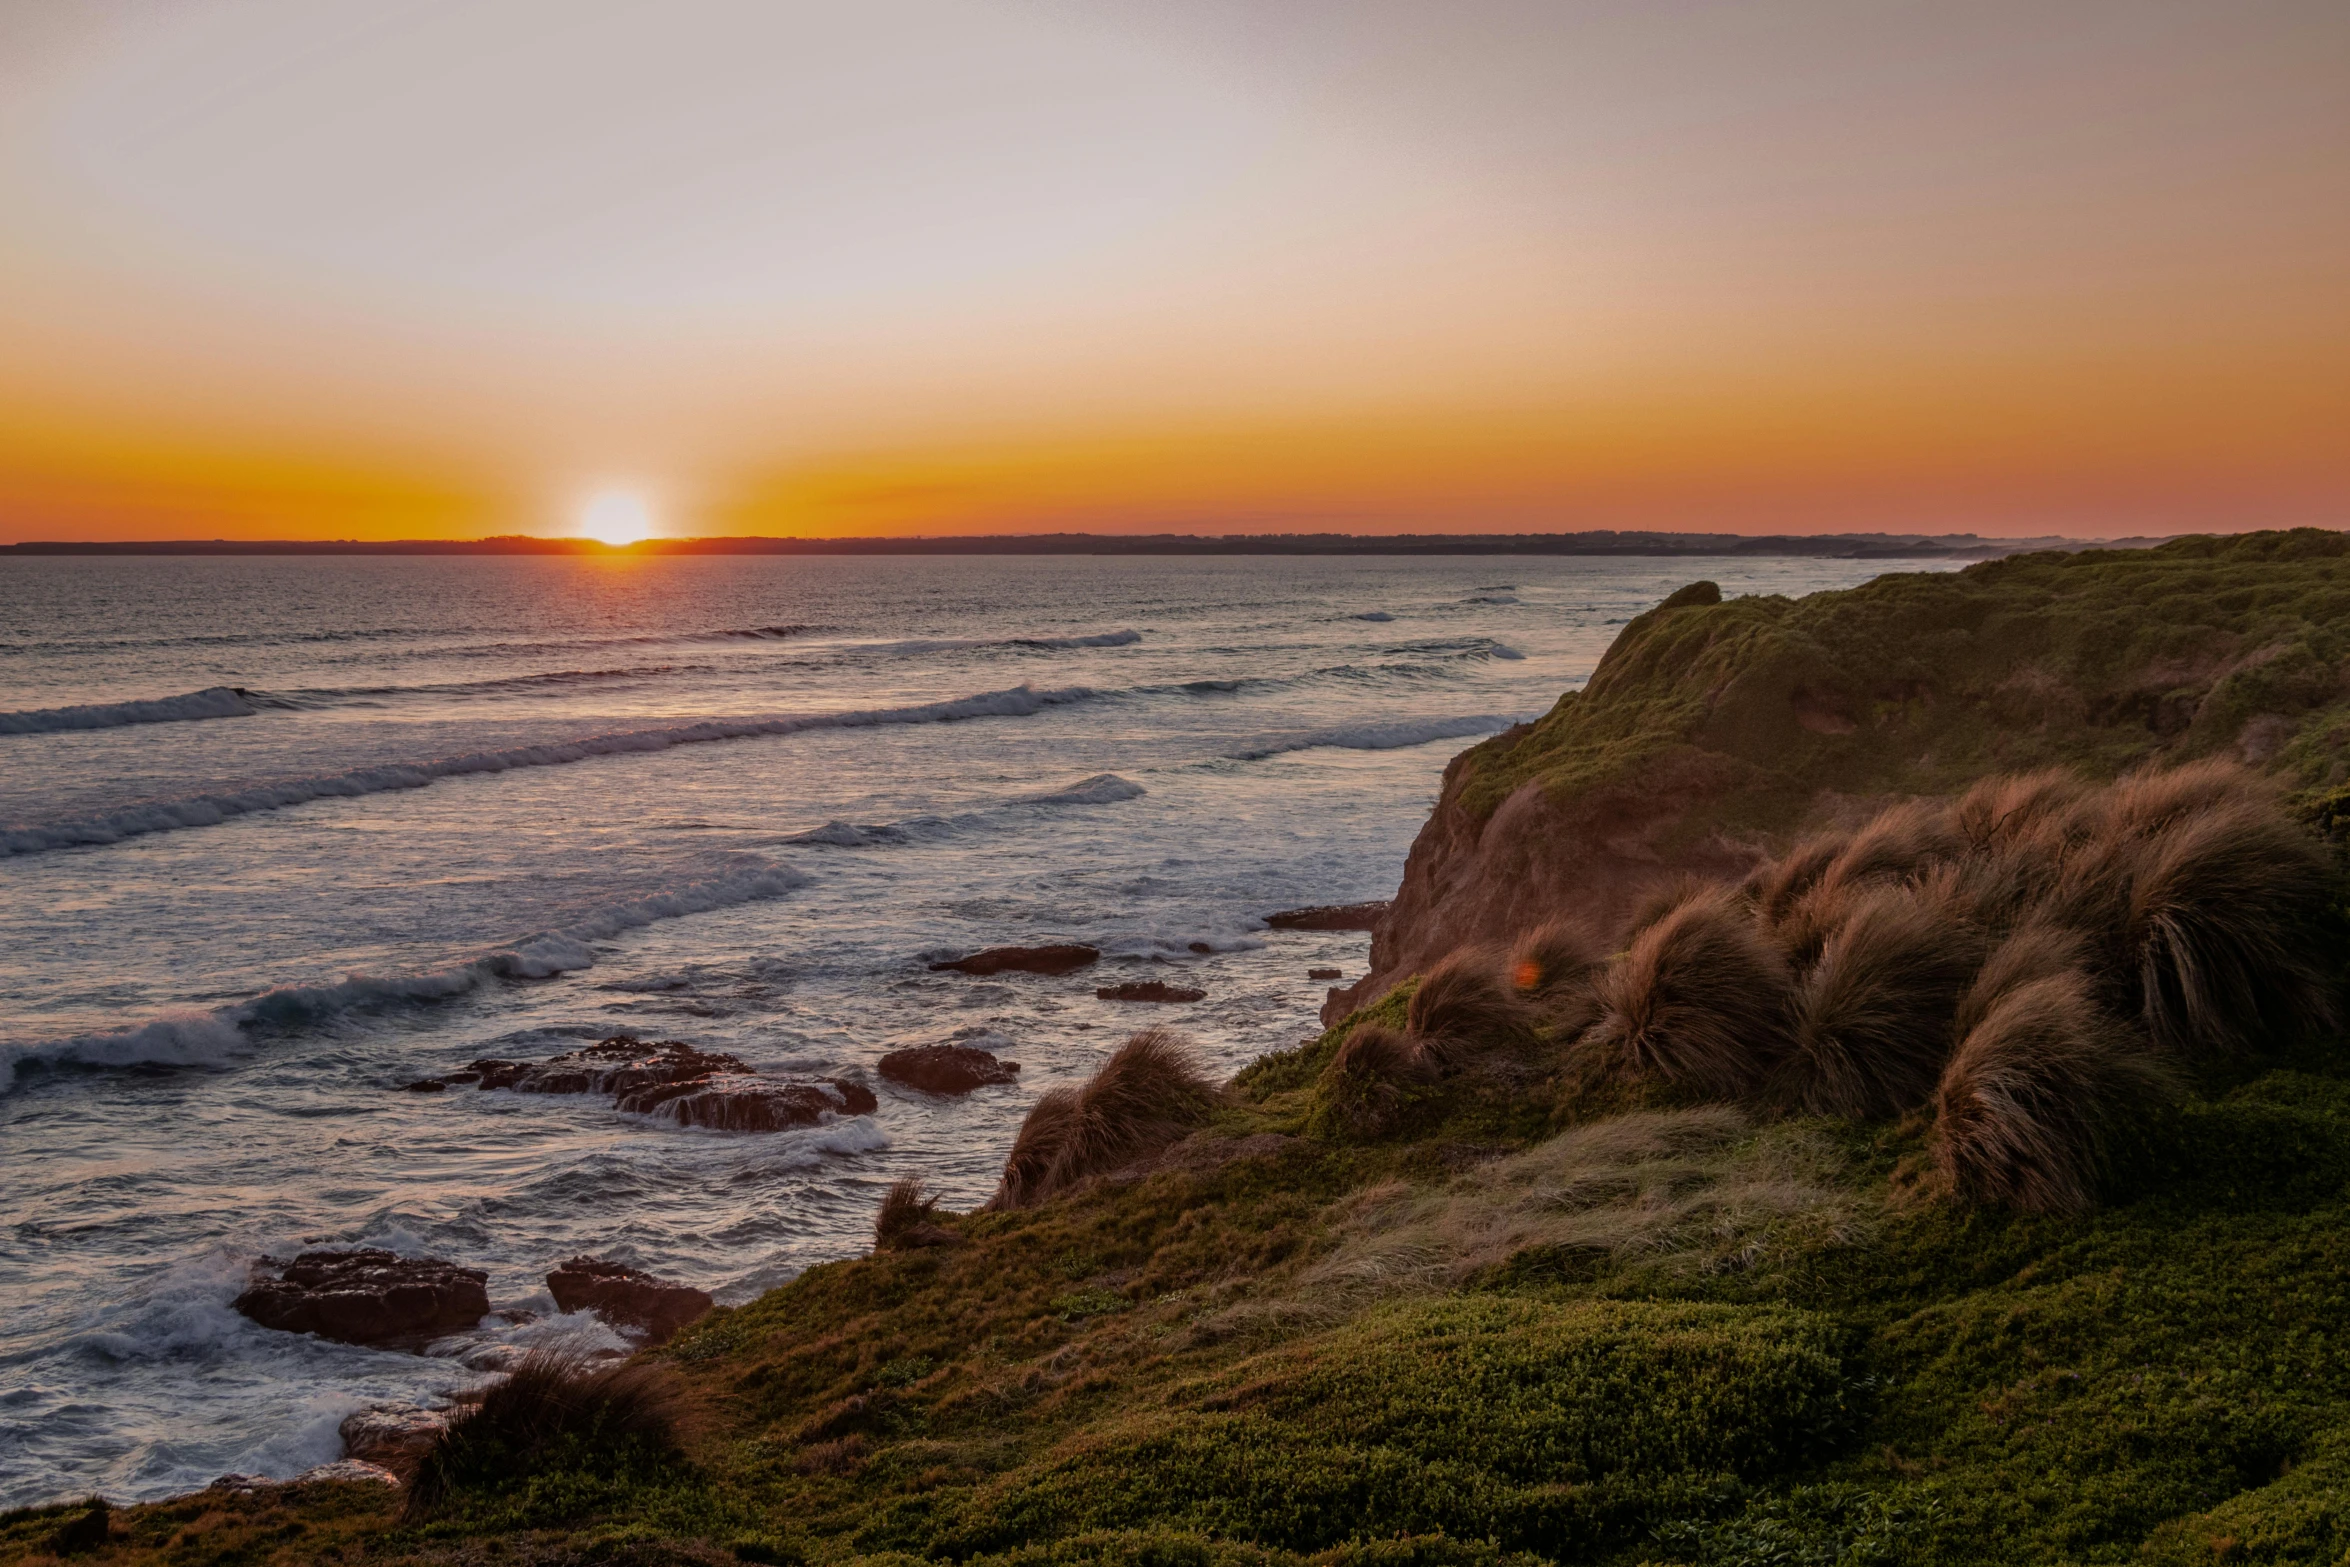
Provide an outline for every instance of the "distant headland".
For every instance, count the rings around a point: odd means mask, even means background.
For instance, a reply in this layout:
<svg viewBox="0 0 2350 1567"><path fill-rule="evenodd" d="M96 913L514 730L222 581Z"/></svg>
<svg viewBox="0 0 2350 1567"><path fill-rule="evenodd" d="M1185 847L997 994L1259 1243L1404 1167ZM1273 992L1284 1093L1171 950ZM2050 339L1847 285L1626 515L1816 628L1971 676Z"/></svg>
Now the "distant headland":
<svg viewBox="0 0 2350 1567"><path fill-rule="evenodd" d="M2149 547L2164 541L2156 536L2094 541L2056 536L2000 540L1969 534L1852 533L1816 535L1753 535L1600 530L1566 533L1373 535L1325 533L1223 535L1066 533L899 537L758 537L655 538L618 546L589 539L504 535L472 540L299 540L39 541L0 545L0 554L99 556L164 555L238 556L585 555L1022 555L1175 556L1519 555L1704 557L1737 556L1975 560L2046 550Z"/></svg>

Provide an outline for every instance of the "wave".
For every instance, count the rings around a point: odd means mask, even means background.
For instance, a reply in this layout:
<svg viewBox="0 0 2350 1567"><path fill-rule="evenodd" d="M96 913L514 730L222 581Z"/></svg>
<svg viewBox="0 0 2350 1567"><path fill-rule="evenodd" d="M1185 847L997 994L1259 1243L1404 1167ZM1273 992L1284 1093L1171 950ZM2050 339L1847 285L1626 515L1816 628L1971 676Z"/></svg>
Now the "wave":
<svg viewBox="0 0 2350 1567"><path fill-rule="evenodd" d="M1297 750L1324 748L1363 750L1399 749L1439 740L1494 733L1519 721L1514 718L1496 715L1473 715L1458 717L1399 720L1263 735L1222 754L1230 760L1257 760Z"/></svg>
<svg viewBox="0 0 2350 1567"><path fill-rule="evenodd" d="M690 664L659 664L595 670L562 670L468 681L396 685L297 688L283 691L251 689L240 693L256 707L308 710L379 698L414 696L465 696L531 692L548 688L566 688L700 671L711 666Z"/></svg>
<svg viewBox="0 0 2350 1567"><path fill-rule="evenodd" d="M1099 693L1084 687L1039 690L1025 686L907 707L742 719L714 719L678 726L607 733L573 740L365 768L338 774L277 780L234 792L142 803L94 820L22 826L0 831L0 858L80 845L112 843L131 836L218 824L233 817L331 798L424 787L444 778L572 763L600 756L663 751L676 746L816 730L1034 715L1051 707L1090 700Z"/></svg>
<svg viewBox="0 0 2350 1567"><path fill-rule="evenodd" d="M532 933L443 968L384 975L354 975L328 985L278 986L241 1002L207 1011L179 1010L124 1029L0 1048L0 1094L9 1090L22 1067L69 1065L98 1067L218 1065L248 1046L248 1026L293 1027L361 1006L440 1000L462 995L496 979L539 979L594 966L593 943L652 923L782 895L808 884L810 877L782 863L745 856L750 862L719 876L604 907L565 928Z"/></svg>
<svg viewBox="0 0 2350 1567"><path fill-rule="evenodd" d="M998 807L951 816L926 815L895 823L859 824L837 820L777 840L783 843L859 848L901 844L955 831L984 821L1006 807ZM1109 773L1094 775L1060 789L1015 798L1006 805L1016 807L1112 804L1140 797L1148 792L1144 787L1118 775Z"/></svg>
<svg viewBox="0 0 2350 1567"><path fill-rule="evenodd" d="M990 648L1017 648L1048 651L1128 646L1142 641L1142 633L1132 628L1105 633L1065 636L1025 636L986 638L911 639L895 641L844 644L846 651L906 655Z"/></svg>
<svg viewBox="0 0 2350 1567"><path fill-rule="evenodd" d="M1392 622L1395 618L1393 614L1385 611L1375 610L1355 614L1351 618L1365 622L1382 623Z"/></svg>
<svg viewBox="0 0 2350 1567"><path fill-rule="evenodd" d="M1494 642L1488 650L1490 658L1506 661L1521 661L1526 657L1523 653L1503 643Z"/></svg>
<svg viewBox="0 0 2350 1567"><path fill-rule="evenodd" d="M153 699L0 713L0 734L30 734L101 729L140 724L254 716L259 709L242 690L226 687L214 687L189 693Z"/></svg>

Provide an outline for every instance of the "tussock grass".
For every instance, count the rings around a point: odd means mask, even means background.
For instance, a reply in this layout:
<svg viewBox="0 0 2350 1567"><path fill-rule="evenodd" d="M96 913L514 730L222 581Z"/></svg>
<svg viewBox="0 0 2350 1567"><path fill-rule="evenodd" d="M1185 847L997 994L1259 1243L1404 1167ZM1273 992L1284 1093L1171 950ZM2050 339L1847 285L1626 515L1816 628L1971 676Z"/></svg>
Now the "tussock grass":
<svg viewBox="0 0 2350 1567"><path fill-rule="evenodd" d="M960 1238L935 1222L940 1197L929 1192L923 1180L909 1176L892 1183L887 1190L875 1220L875 1245L877 1250L903 1250L954 1243Z"/></svg>
<svg viewBox="0 0 2350 1567"><path fill-rule="evenodd" d="M1951 1049L1953 1012L1981 962L1983 944L1978 933L1905 887L1859 888L1848 882L1823 884L1805 903L1828 932L1818 956L1794 987L1787 1048L1770 1084L1773 1095L1807 1112L1860 1118L1893 1116L1928 1101Z"/></svg>
<svg viewBox="0 0 2350 1567"><path fill-rule="evenodd" d="M1608 957L1605 947L1582 923L1561 921L1548 924L1521 938L1511 950L1508 968L1510 986L1544 1025L1570 1034L1579 1032L1597 1015L1592 986Z"/></svg>
<svg viewBox="0 0 2350 1567"><path fill-rule="evenodd" d="M1430 969L1408 1004L1406 1026L1436 1062L1450 1067L1487 1052L1522 1044L1531 1036L1534 1020L1532 1010L1505 977L1503 962L1487 950L1471 948L1450 955Z"/></svg>
<svg viewBox="0 0 2350 1567"><path fill-rule="evenodd" d="M1344 1039L1318 1078L1308 1128L1317 1134L1377 1138L1395 1130L1418 1090L1434 1083L1441 1074L1440 1064L1420 1039L1373 1021L1356 1026Z"/></svg>
<svg viewBox="0 0 2350 1567"><path fill-rule="evenodd" d="M1933 1141L1936 1169L1945 1188L1957 1196L2039 1212L2077 1212L2093 1202L2102 1159L2116 1127L2168 1094L2174 1085L2165 1066L2098 1005L2085 979L2075 971L2026 981L2001 993L1960 1043L1940 1081Z"/></svg>
<svg viewBox="0 0 2350 1567"><path fill-rule="evenodd" d="M1594 985L1600 1015L1576 1048L1583 1070L1615 1070L1705 1097L1736 1098L1755 1093L1784 1049L1791 979L1784 959L1765 936L1742 899L1720 888L1692 893L1641 931Z"/></svg>
<svg viewBox="0 0 2350 1567"><path fill-rule="evenodd" d="M1133 1034L1082 1086L1053 1090L1041 1096L1023 1123L1007 1161L999 1190L987 1206L992 1210L1031 1208L1095 1175L1106 1173L1158 1152L1207 1120L1221 1099L1220 1089L1204 1075L1188 1043L1174 1031L1155 1027Z"/></svg>
<svg viewBox="0 0 2350 1567"><path fill-rule="evenodd" d="M450 1509L465 1498L509 1500L508 1493L532 1489L537 1500L596 1494L631 1479L675 1468L682 1461L675 1408L665 1371L651 1363L633 1362L600 1370L576 1355L542 1352L527 1357L472 1410L453 1421L423 1458L407 1491L406 1509L413 1519ZM544 1516L548 1509L542 1504L529 1510Z"/></svg>
<svg viewBox="0 0 2350 1567"><path fill-rule="evenodd" d="M1846 850L1851 841L1849 834L1822 834L1803 840L1783 855L1758 867L1749 877L1744 889L1766 921L1775 923L1785 919Z"/></svg>

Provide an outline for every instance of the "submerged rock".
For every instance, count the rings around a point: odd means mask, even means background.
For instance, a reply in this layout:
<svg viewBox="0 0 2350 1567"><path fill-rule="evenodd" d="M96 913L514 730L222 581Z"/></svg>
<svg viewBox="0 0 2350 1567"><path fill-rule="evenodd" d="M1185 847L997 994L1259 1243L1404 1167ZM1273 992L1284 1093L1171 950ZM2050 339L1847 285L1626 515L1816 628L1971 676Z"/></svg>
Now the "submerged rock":
<svg viewBox="0 0 2350 1567"><path fill-rule="evenodd" d="M1101 954L1095 947L1077 944L1058 944L1030 947L1013 946L985 949L962 958L935 962L929 965L933 971L948 970L983 976L1012 971L1057 975L1069 973L1097 962Z"/></svg>
<svg viewBox="0 0 2350 1567"><path fill-rule="evenodd" d="M705 1291L663 1280L625 1264L581 1256L564 1263L548 1274L545 1281L559 1308L566 1312L589 1310L611 1325L641 1330L648 1346L661 1344L714 1308L713 1298Z"/></svg>
<svg viewBox="0 0 2350 1567"><path fill-rule="evenodd" d="M434 1339L475 1326L489 1311L485 1272L438 1259L409 1259L381 1249L303 1252L290 1263L261 1258L249 1287L232 1302L234 1309L268 1329L309 1333L346 1343L416 1349Z"/></svg>
<svg viewBox="0 0 2350 1567"><path fill-rule="evenodd" d="M807 1082L782 1081L742 1071L713 1074L685 1081L653 1085L619 1096L616 1107L625 1112L649 1114L678 1124L741 1131L773 1131L816 1125L824 1113L864 1115L878 1108L878 1099L862 1084L830 1079Z"/></svg>
<svg viewBox="0 0 2350 1567"><path fill-rule="evenodd" d="M925 1092L949 1095L967 1093L979 1087L1014 1082L1019 1063L1003 1061L984 1049L954 1044L935 1044L897 1050L882 1056L877 1068L885 1079Z"/></svg>
<svg viewBox="0 0 2350 1567"><path fill-rule="evenodd" d="M1197 988L1171 985L1161 981L1130 982L1096 988L1097 999L1134 1003L1188 1003L1205 999L1206 991Z"/></svg>
<svg viewBox="0 0 2350 1567"><path fill-rule="evenodd" d="M1348 905L1314 906L1276 912L1264 916L1264 922L1270 929L1316 931L1373 931L1390 907L1385 900Z"/></svg>
<svg viewBox="0 0 2350 1567"><path fill-rule="evenodd" d="M1338 979L1343 977L1343 969L1328 967L1315 967L1308 970L1307 979L1317 981Z"/></svg>

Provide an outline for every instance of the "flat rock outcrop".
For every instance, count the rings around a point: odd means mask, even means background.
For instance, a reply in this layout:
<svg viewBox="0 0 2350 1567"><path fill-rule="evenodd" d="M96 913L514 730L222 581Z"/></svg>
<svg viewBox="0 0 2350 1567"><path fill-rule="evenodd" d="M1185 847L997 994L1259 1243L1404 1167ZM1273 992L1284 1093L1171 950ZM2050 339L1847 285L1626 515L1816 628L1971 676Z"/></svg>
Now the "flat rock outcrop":
<svg viewBox="0 0 2350 1567"><path fill-rule="evenodd" d="M630 1035L620 1035L538 1063L484 1058L455 1073L406 1085L409 1092L425 1092L469 1082L480 1089L552 1094L602 1093L612 1095L619 1110L650 1115L676 1124L742 1131L769 1132L817 1124L825 1114L866 1115L879 1107L872 1090L851 1081L832 1079L801 1081L765 1077L731 1054L703 1051L679 1041L645 1043Z"/></svg>
<svg viewBox="0 0 2350 1567"><path fill-rule="evenodd" d="M232 1302L234 1309L267 1329L313 1334L346 1343L395 1348L419 1348L434 1339L475 1326L490 1311L485 1272L438 1259L408 1259L378 1248L341 1251L307 1251L287 1263L264 1257L256 1265L250 1286Z"/></svg>
<svg viewBox="0 0 2350 1567"><path fill-rule="evenodd" d="M1054 944L1030 947L1012 946L985 949L961 958L934 962L928 966L934 971L950 970L980 976L1009 972L1027 972L1048 975L1063 975L1095 963L1101 957L1098 948L1079 944Z"/></svg>
<svg viewBox="0 0 2350 1567"><path fill-rule="evenodd" d="M1374 930L1390 906L1385 900L1345 905L1312 906L1276 912L1262 917L1269 929L1333 932Z"/></svg>
<svg viewBox="0 0 2350 1567"><path fill-rule="evenodd" d="M637 1329L648 1347L664 1342L714 1308L713 1297L699 1289L667 1281L621 1263L581 1256L565 1262L546 1276L546 1283L559 1308L565 1312L588 1310L613 1326Z"/></svg>
<svg viewBox="0 0 2350 1567"><path fill-rule="evenodd" d="M1097 988L1095 994L1098 999L1118 1002L1171 1004L1197 1002L1205 998L1206 992L1200 988L1172 985L1159 980L1124 983Z"/></svg>
<svg viewBox="0 0 2350 1567"><path fill-rule="evenodd" d="M896 1050L881 1057L877 1071L888 1080L928 1093L951 1095L966 1093L980 1087L1014 1082L1020 1064L1001 1060L986 1050L964 1045L935 1044Z"/></svg>

